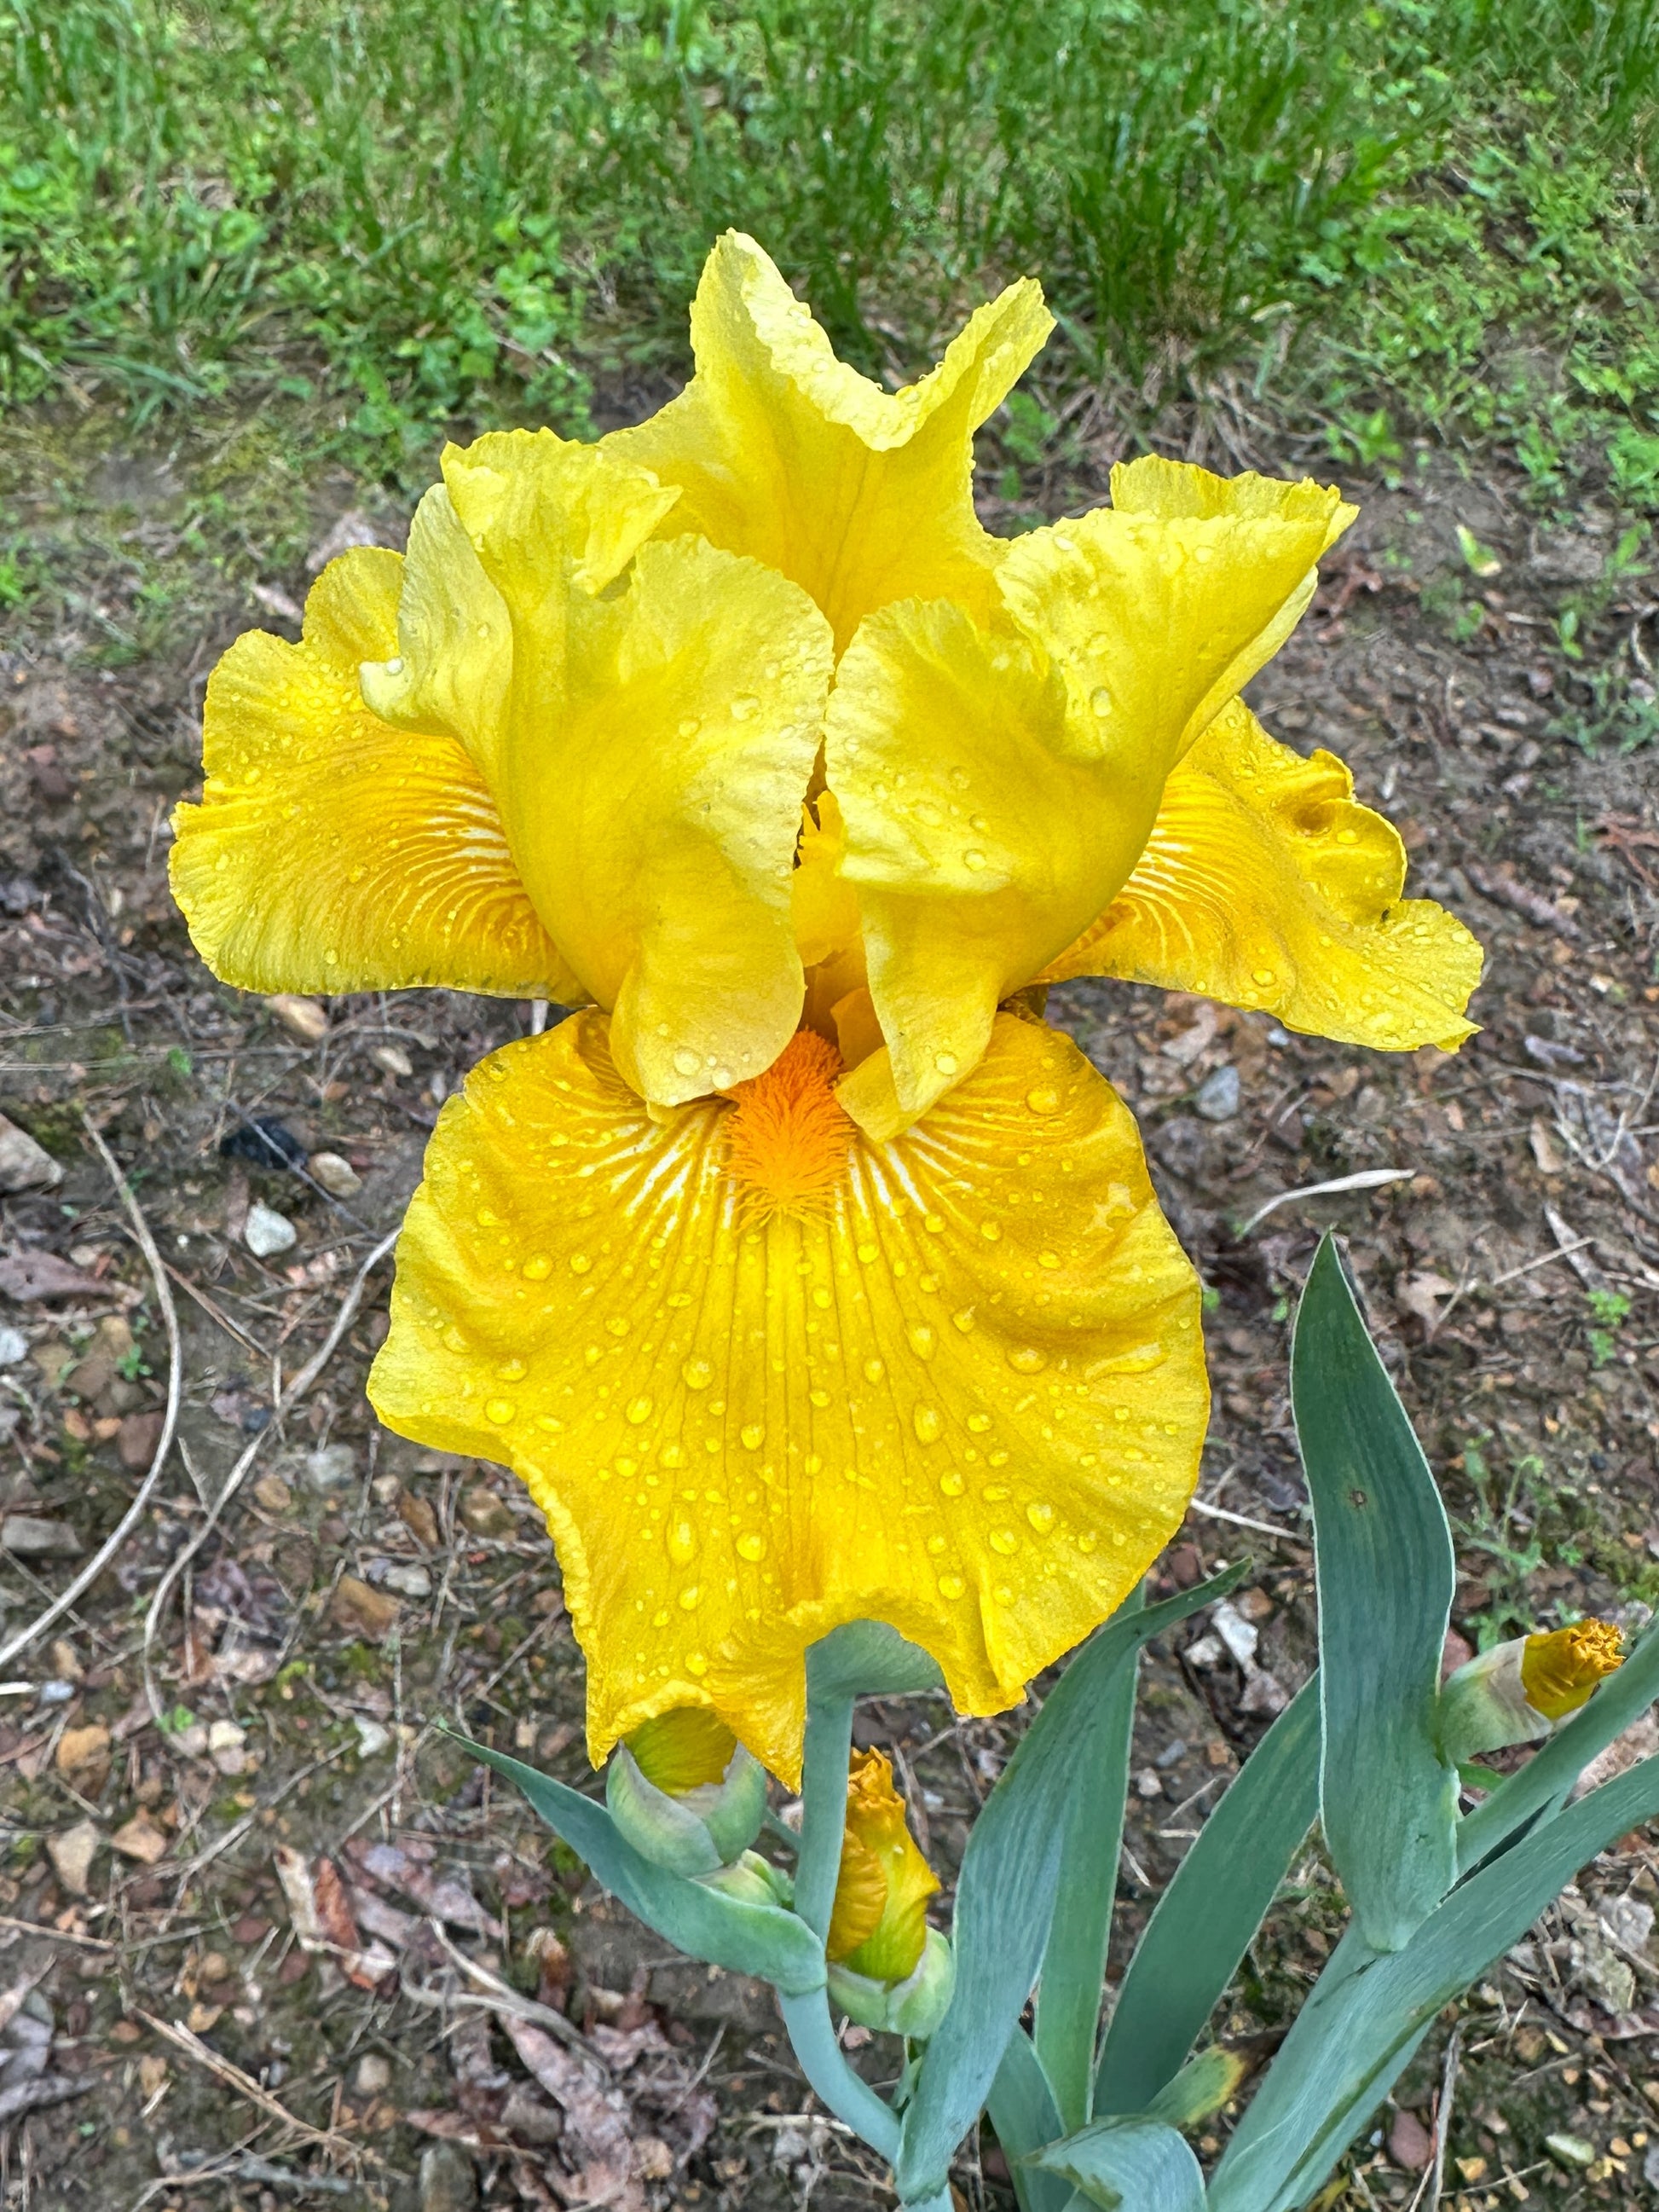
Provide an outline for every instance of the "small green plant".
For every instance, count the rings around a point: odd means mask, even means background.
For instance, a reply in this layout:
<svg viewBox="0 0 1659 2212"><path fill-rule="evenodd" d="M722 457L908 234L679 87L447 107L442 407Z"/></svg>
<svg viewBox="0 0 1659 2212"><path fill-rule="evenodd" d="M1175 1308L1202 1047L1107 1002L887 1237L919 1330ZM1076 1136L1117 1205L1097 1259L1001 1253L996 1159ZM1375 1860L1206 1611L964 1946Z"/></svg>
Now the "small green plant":
<svg viewBox="0 0 1659 2212"><path fill-rule="evenodd" d="M1588 1331L1593 1367L1598 1370L1610 1364L1617 1352L1619 1334L1631 1312L1632 1300L1627 1294L1609 1289L1592 1289L1586 1292L1586 1301L1593 1318Z"/></svg>

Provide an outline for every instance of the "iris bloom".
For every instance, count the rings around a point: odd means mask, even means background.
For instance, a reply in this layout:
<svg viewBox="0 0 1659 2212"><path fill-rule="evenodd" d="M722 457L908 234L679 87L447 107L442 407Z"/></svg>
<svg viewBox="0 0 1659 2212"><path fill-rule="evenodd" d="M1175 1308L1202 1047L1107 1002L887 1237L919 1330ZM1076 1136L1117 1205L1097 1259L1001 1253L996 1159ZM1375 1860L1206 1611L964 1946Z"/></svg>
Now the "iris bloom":
<svg viewBox="0 0 1659 2212"><path fill-rule="evenodd" d="M927 378L890 394L849 369L753 241L729 234L712 252L691 313L696 379L650 422L591 446L516 432L448 451L399 555L350 551L313 589L299 646L254 633L232 647L208 690L204 801L180 811L173 881L199 950L227 981L264 992L440 985L584 1006L555 1030L492 1054L441 1115L400 1246L392 1326L370 1390L386 1424L431 1444L511 1464L546 1511L588 1667L591 1753L671 1709L707 1705L781 1776L798 1771L806 1645L849 1618L883 1619L935 1656L958 1710L994 1712L1115 1607L1182 1520L1207 1412L1197 1280L1156 1206L1131 1115L1066 1036L1043 1026L1032 985L1109 975L1265 1010L1288 1027L1387 1049L1460 1042L1480 958L1467 931L1434 904L1402 899L1403 849L1328 753L1303 759L1267 736L1237 696L1307 608L1319 558L1352 515L1334 490L1146 459L1113 471L1111 506L1006 543L985 533L971 504L972 441L1052 326L1031 282L979 308Z"/></svg>

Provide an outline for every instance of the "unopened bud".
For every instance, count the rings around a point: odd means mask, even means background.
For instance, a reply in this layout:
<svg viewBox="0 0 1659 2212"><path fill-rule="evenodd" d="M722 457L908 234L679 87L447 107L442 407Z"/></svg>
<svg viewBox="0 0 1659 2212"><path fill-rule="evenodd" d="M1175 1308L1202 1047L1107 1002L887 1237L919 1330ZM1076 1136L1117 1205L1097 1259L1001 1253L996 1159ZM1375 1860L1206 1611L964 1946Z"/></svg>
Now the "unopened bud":
<svg viewBox="0 0 1659 2212"><path fill-rule="evenodd" d="M619 1746L607 1769L606 1794L610 1813L627 1840L654 1863L686 1876L708 1875L741 1858L759 1832L765 1814L766 1771L718 1717L703 1707L681 1707L644 1724Z"/></svg>
<svg viewBox="0 0 1659 2212"><path fill-rule="evenodd" d="M1622 1662L1620 1632L1608 1623L1589 1619L1559 1630L1510 1639L1479 1656L1449 1676L1441 1692L1440 1729L1443 1748L1455 1762L1548 1735L1555 1726L1585 1704L1600 1681Z"/></svg>
<svg viewBox="0 0 1659 2212"><path fill-rule="evenodd" d="M745 1850L737 1860L700 1879L703 1887L716 1891L738 1903L787 1909L793 1905L793 1883L789 1875L751 1850Z"/></svg>
<svg viewBox="0 0 1659 2212"><path fill-rule="evenodd" d="M950 2002L954 1986L954 1955L949 1941L937 1930L927 1929L920 1960L909 1975L901 1981L888 1983L831 1961L827 1971L830 1996L849 2019L864 2027L921 2041L934 2034Z"/></svg>
<svg viewBox="0 0 1659 2212"><path fill-rule="evenodd" d="M921 1961L927 1935L926 1902L940 1887L907 1827L904 1802L893 1788L890 1764L879 1751L854 1752L850 1763L845 1829L834 1907L825 1946L828 1960L854 1975L886 1986L906 1982Z"/></svg>

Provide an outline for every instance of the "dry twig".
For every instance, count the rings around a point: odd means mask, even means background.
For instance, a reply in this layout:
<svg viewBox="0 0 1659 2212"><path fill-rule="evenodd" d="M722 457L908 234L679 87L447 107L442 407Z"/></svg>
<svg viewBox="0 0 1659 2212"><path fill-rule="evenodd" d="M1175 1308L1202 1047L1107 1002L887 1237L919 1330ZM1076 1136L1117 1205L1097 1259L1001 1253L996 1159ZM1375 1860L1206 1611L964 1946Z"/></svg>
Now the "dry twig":
<svg viewBox="0 0 1659 2212"><path fill-rule="evenodd" d="M178 1322L164 1265L140 1207L101 1134L83 1109L81 1118L116 1188L150 1273L168 1340L168 1380L162 1427L149 1468L124 1516L89 1562L54 1601L25 1628L0 1648L0 1668L3 1668L60 1619L100 1575L118 1553L140 1520L156 1486L171 1447L177 1425L182 1384L182 1349Z"/></svg>

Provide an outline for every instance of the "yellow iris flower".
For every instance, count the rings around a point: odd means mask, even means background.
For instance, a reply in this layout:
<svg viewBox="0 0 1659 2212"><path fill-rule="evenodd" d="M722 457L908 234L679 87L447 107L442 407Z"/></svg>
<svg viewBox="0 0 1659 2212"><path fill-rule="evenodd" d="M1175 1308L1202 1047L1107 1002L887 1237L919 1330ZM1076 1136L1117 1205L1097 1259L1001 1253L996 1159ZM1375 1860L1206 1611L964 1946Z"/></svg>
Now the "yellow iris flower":
<svg viewBox="0 0 1659 2212"><path fill-rule="evenodd" d="M208 688L204 803L179 810L172 879L199 951L227 981L262 991L437 985L586 1006L555 1030L494 1054L442 1112L400 1247L392 1326L370 1393L392 1428L514 1467L547 1513L588 1667L592 1755L676 1706L708 1706L781 1776L799 1770L805 1646L848 1619L883 1619L935 1656L959 1710L998 1711L1114 1608L1182 1520L1208 1407L1195 1277L1156 1206L1131 1115L1066 1037L1042 1025L1025 987L1083 974L1127 977L1268 1011L1287 1026L1389 1049L1461 1042L1480 955L1462 925L1431 902L1402 900L1403 849L1328 753L1305 760L1269 738L1237 696L1307 607L1319 557L1352 515L1334 490L1145 459L1114 471L1111 507L1004 543L975 518L971 443L1051 328L1037 286L1022 282L977 311L927 379L890 394L849 369L753 241L728 234L710 254L692 312L695 380L649 422L590 447L519 432L447 450L402 556L359 550L331 564L312 592L299 646L254 633L230 648Z"/></svg>

